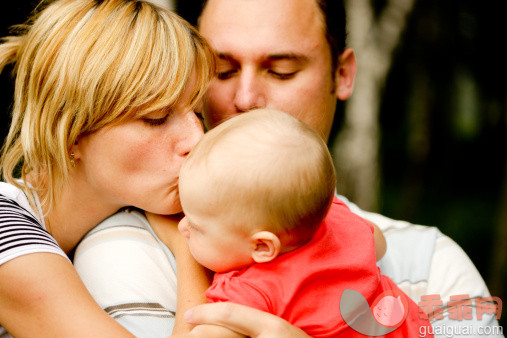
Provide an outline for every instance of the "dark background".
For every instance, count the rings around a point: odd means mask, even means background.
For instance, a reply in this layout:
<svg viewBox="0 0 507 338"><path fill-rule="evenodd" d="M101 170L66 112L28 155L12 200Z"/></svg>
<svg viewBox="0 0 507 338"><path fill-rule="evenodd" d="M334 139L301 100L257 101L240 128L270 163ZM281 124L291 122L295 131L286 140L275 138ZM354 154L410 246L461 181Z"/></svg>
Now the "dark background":
<svg viewBox="0 0 507 338"><path fill-rule="evenodd" d="M385 86L380 116L381 142L380 146L381 168L381 193L379 197L382 215L415 223L436 226L463 247L486 281L492 294L507 301L507 233L506 133L507 125L507 73L505 43L506 26L505 13L500 7L502 2L467 0L419 0L411 15L401 43L395 52L393 66ZM10 25L23 22L38 1L10 1L10 10L3 9L0 15L0 35L5 36ZM0 76L0 139L4 138L7 131L13 92L9 66ZM184 0L178 6L179 13L193 23L201 1ZM376 1L375 5L380 12L385 1ZM336 123L340 126L342 113L339 109ZM501 323L506 324L505 311Z"/></svg>

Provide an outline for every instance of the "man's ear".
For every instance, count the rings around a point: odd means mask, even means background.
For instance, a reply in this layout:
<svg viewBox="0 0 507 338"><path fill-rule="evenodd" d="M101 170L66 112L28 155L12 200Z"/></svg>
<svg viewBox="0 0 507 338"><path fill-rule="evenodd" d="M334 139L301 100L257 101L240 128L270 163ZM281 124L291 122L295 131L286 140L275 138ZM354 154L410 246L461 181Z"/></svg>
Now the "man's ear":
<svg viewBox="0 0 507 338"><path fill-rule="evenodd" d="M340 100L345 100L349 98L353 91L356 72L356 60L354 51L350 48L346 48L342 54L340 54L336 70L334 75L335 85L335 93L336 97Z"/></svg>
<svg viewBox="0 0 507 338"><path fill-rule="evenodd" d="M254 247L252 251L252 256L253 260L257 263L263 263L268 262L272 260L277 257L280 252L281 248L281 243L278 237L274 233L267 231L260 231L251 236L251 240Z"/></svg>

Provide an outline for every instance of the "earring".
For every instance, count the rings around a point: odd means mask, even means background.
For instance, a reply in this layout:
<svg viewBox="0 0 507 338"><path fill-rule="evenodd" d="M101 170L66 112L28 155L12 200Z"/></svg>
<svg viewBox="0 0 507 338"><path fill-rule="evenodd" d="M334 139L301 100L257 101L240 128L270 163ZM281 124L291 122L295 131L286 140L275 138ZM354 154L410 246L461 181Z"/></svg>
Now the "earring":
<svg viewBox="0 0 507 338"><path fill-rule="evenodd" d="M70 161L71 167L75 167L75 156L73 152L71 152L70 157Z"/></svg>

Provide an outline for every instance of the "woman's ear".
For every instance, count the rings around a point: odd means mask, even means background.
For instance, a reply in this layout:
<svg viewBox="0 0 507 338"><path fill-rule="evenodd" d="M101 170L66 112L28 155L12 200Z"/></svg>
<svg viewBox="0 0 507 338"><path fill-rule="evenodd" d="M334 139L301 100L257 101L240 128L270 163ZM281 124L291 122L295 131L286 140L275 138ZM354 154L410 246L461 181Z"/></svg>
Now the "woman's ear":
<svg viewBox="0 0 507 338"><path fill-rule="evenodd" d="M81 156L79 140L79 137L70 148L69 153L70 154L68 155L73 154L73 158L76 160L80 158Z"/></svg>
<svg viewBox="0 0 507 338"><path fill-rule="evenodd" d="M346 48L339 56L339 58L335 72L334 76L335 84L335 96L340 100L345 100L349 98L353 91L356 72L356 60L354 52L351 48Z"/></svg>
<svg viewBox="0 0 507 338"><path fill-rule="evenodd" d="M252 252L252 256L253 260L257 263L263 263L271 261L279 255L281 248L281 243L278 237L274 233L267 231L260 231L251 236L251 240L254 247Z"/></svg>

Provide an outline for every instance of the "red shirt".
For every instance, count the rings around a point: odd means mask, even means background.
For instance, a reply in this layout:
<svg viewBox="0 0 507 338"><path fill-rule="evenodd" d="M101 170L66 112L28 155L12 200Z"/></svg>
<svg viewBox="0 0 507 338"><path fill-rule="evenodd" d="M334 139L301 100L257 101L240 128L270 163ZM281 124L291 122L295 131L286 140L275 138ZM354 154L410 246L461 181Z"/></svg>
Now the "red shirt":
<svg viewBox="0 0 507 338"><path fill-rule="evenodd" d="M279 316L314 337L335 337L339 335L365 337L348 326L341 316L340 309L340 300L344 289L352 289L360 293L370 305L384 291L390 289L401 291L388 277L381 275L376 263L372 225L351 212L343 202L335 198L328 214L311 241L299 248L279 256L271 262L251 265L245 268L225 273L217 273L211 286L206 292L208 302L229 301L253 307ZM421 320L417 305L407 296L403 294L408 301L409 307L408 316L404 323L388 336L419 336L417 326L430 325L428 321Z"/></svg>

